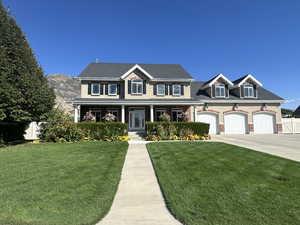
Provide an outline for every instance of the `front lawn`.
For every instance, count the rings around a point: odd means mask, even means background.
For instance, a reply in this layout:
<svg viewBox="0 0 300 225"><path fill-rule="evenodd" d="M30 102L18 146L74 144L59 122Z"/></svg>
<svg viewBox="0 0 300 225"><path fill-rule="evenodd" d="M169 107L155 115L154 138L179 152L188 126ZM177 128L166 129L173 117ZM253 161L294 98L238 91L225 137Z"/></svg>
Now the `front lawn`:
<svg viewBox="0 0 300 225"><path fill-rule="evenodd" d="M120 177L121 171L128 146L128 144L123 142L116 143L98 142L85 142L87 143L61 144L30 144L22 145L0 149L0 225L83 225L94 224L102 218L108 211L112 203Z"/></svg>
<svg viewBox="0 0 300 225"><path fill-rule="evenodd" d="M168 207L175 217L185 224L192 225L300 225L300 163L239 147L222 143L204 142L205 143L196 142L192 143L182 142L180 143L151 143L147 145L150 154Z"/></svg>

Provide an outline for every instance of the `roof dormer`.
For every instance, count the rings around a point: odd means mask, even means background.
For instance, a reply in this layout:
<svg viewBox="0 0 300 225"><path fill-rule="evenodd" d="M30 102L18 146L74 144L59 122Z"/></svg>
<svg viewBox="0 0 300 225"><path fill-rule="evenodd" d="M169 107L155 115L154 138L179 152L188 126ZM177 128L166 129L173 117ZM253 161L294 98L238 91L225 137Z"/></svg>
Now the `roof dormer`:
<svg viewBox="0 0 300 225"><path fill-rule="evenodd" d="M229 90L233 85L233 83L227 78L222 74L218 74L218 75L214 77L210 80L205 83L203 87L206 91L209 96L213 98L228 98L229 96Z"/></svg>
<svg viewBox="0 0 300 225"><path fill-rule="evenodd" d="M244 98L257 98L258 96L257 88L262 86L262 83L261 83L257 80L250 74L249 74L242 77L233 82L234 84L233 89L237 90L239 97Z"/></svg>

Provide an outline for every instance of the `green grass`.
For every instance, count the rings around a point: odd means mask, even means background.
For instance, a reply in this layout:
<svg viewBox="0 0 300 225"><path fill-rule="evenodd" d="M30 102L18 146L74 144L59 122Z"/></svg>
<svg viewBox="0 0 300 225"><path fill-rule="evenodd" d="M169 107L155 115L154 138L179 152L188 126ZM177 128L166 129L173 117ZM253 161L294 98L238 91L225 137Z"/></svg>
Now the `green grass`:
<svg viewBox="0 0 300 225"><path fill-rule="evenodd" d="M192 143L182 142L180 143L151 143L147 145L151 157L168 207L174 216L186 225L300 225L300 163L239 147L222 143L204 142L196 142Z"/></svg>
<svg viewBox="0 0 300 225"><path fill-rule="evenodd" d="M120 178L121 171L128 146L125 142L112 143L102 142L88 142L84 143L64 144L28 144L5 148L0 150L0 225L81 225L94 224L102 218L108 211L111 206Z"/></svg>

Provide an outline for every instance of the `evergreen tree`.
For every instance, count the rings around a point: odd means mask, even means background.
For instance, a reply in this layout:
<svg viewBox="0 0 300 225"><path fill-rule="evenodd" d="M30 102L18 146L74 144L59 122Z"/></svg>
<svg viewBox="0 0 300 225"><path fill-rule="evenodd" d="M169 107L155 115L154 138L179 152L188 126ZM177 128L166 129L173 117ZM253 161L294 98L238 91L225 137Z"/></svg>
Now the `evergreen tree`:
<svg viewBox="0 0 300 225"><path fill-rule="evenodd" d="M53 90L49 88L47 80L30 47L24 35L13 17L6 10L0 0L0 121L15 122L39 121L43 115L51 110L54 106L55 96Z"/></svg>

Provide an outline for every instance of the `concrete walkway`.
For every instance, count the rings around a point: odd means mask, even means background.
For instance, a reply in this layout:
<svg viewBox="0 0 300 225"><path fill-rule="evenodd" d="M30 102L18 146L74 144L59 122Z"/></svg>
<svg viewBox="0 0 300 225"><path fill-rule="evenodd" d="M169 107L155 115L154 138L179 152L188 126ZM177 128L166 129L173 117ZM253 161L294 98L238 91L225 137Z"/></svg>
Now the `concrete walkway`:
<svg viewBox="0 0 300 225"><path fill-rule="evenodd" d="M118 190L111 209L104 219L96 225L180 225L180 223L170 214L165 205L152 165L144 142L130 142L128 152L126 157L121 179Z"/></svg>
<svg viewBox="0 0 300 225"><path fill-rule="evenodd" d="M279 134L281 135L275 134L266 134L264 135L218 135L213 137L213 141L219 141L231 144L237 145L248 148L258 151L263 152L285 158L300 162L300 135L289 135Z"/></svg>

